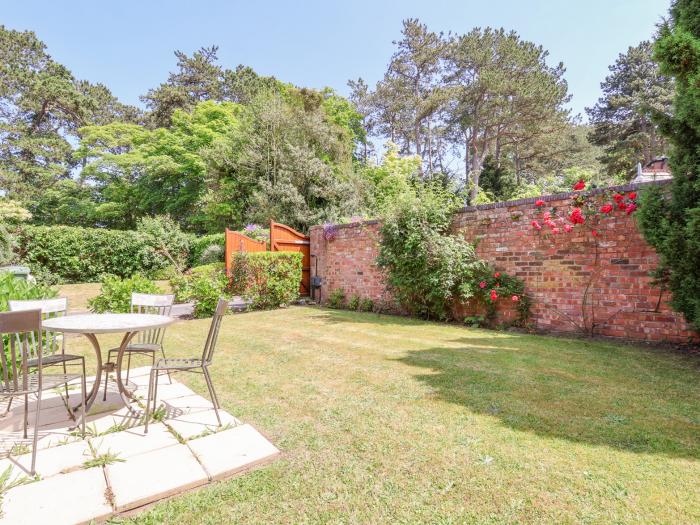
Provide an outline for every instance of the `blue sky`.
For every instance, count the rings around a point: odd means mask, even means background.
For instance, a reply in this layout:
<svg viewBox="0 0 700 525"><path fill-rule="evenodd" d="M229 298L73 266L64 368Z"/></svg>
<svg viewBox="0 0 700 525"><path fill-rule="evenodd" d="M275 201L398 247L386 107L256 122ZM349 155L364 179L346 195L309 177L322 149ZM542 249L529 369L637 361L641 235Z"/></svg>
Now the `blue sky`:
<svg viewBox="0 0 700 525"><path fill-rule="evenodd" d="M670 0L480 0L333 1L180 1L119 0L114 2L76 1L0 0L0 24L13 29L32 29L47 45L51 56L69 67L77 77L104 83L124 102L138 104L138 96L166 79L175 62L172 50L179 49L189 53L204 45L218 44L221 65L232 68L242 62L262 74L273 75L284 81L317 88L329 86L347 95L346 80L362 76L372 86L383 74L393 50L392 40L399 38L402 18L417 17L432 30L462 33L478 25L515 29L523 37L549 49L552 62L564 61L575 114L594 103L600 94L599 85L607 73L607 68L626 48L652 36L656 25L667 13Z"/></svg>

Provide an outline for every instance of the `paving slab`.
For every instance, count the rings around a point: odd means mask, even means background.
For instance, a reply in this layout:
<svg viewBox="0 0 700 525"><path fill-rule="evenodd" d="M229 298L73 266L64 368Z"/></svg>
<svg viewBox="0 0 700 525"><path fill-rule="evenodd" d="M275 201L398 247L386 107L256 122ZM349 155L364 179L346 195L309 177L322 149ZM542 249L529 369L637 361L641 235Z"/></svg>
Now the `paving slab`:
<svg viewBox="0 0 700 525"><path fill-rule="evenodd" d="M144 426L135 427L128 430L97 437L89 439L91 443L98 455L110 452L117 454L121 458L129 458L141 454L178 444L177 440L171 432L161 423L149 425L148 434L144 434Z"/></svg>
<svg viewBox="0 0 700 525"><path fill-rule="evenodd" d="M178 444L161 449L145 453L129 458L124 462L119 462L107 465L105 469L114 497L116 511L125 511L158 499L164 498L207 483L208 477L205 471L187 446Z"/></svg>
<svg viewBox="0 0 700 525"><path fill-rule="evenodd" d="M47 478L58 474L80 469L83 467L83 463L93 458L93 456L86 441L78 441L72 443L60 446L56 446L38 451L36 459L36 472L43 478ZM29 475L31 467L31 454L27 453L20 456L14 456L10 457L6 460L15 464L25 475Z"/></svg>
<svg viewBox="0 0 700 525"><path fill-rule="evenodd" d="M92 468L54 476L47 479L13 488L5 495L2 507L3 513L0 524L5 525L71 525L88 523L92 520L101 520L112 514L112 509L106 498L107 486L102 468Z"/></svg>
<svg viewBox="0 0 700 525"><path fill-rule="evenodd" d="M220 429L216 417L214 410L199 411L181 414L174 418L168 418L164 422L181 436L185 439L190 439L203 433L208 432L214 432ZM219 410L222 426L236 426L241 422L224 410Z"/></svg>
<svg viewBox="0 0 700 525"><path fill-rule="evenodd" d="M278 456L281 452L261 434L250 425L246 424L226 430L204 437L191 440L187 444L201 462L211 479L215 480L225 478L267 462Z"/></svg>
<svg viewBox="0 0 700 525"><path fill-rule="evenodd" d="M189 394L191 395L161 400L159 402L168 406L181 409L189 413L189 412L213 410L213 405L211 401L197 394Z"/></svg>

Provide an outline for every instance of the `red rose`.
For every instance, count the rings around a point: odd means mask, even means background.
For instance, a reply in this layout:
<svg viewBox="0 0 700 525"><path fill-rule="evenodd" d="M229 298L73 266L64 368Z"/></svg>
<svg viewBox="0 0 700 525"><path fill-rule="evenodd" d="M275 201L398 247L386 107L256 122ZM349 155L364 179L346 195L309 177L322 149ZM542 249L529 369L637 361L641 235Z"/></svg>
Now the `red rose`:
<svg viewBox="0 0 700 525"><path fill-rule="evenodd" d="M519 301L519 296L517 295L513 295L512 297L512 301L515 302Z"/></svg>
<svg viewBox="0 0 700 525"><path fill-rule="evenodd" d="M618 204L618 209L621 210L625 210L626 208L626 203L625 205L624 201L620 200L617 204Z"/></svg>
<svg viewBox="0 0 700 525"><path fill-rule="evenodd" d="M634 200L638 197L637 196L636 192L632 192L628 193L628 199L633 200Z"/></svg>
<svg viewBox="0 0 700 525"><path fill-rule="evenodd" d="M581 179L573 186L573 190L578 191L582 190L584 189L586 184L584 180L582 179Z"/></svg>
<svg viewBox="0 0 700 525"><path fill-rule="evenodd" d="M497 271L494 275L495 278L499 278L501 274L498 272Z"/></svg>
<svg viewBox="0 0 700 525"><path fill-rule="evenodd" d="M613 200L618 203L624 199L624 196L621 194L618 193L613 195Z"/></svg>
<svg viewBox="0 0 700 525"><path fill-rule="evenodd" d="M486 282L485 281L481 281L479 284L480 288L485 288L486 284Z"/></svg>
<svg viewBox="0 0 700 525"><path fill-rule="evenodd" d="M580 208L574 208L570 214L569 217L569 221L573 224L582 224L585 222L585 218L582 213Z"/></svg>
<svg viewBox="0 0 700 525"><path fill-rule="evenodd" d="M557 227L553 227L552 229L552 233L556 234L560 233L560 229Z"/></svg>
<svg viewBox="0 0 700 525"><path fill-rule="evenodd" d="M499 283L495 283L495 287L497 288L501 286L500 285Z"/></svg>
<svg viewBox="0 0 700 525"><path fill-rule="evenodd" d="M490 297L491 301L495 301L498 297L496 291L492 289L490 292Z"/></svg>
<svg viewBox="0 0 700 525"><path fill-rule="evenodd" d="M613 209L613 205L608 203L609 204L606 204L600 208L600 212L607 214L610 213Z"/></svg>
<svg viewBox="0 0 700 525"><path fill-rule="evenodd" d="M534 219L531 223L532 227L539 231L541 228L540 224L535 220Z"/></svg>
<svg viewBox="0 0 700 525"><path fill-rule="evenodd" d="M627 214L628 215L629 215L634 212L637 208L636 204L635 203L632 203L628 204L625 210Z"/></svg>
<svg viewBox="0 0 700 525"><path fill-rule="evenodd" d="M535 201L535 206L540 207L545 205L545 202L543 200L539 199Z"/></svg>
<svg viewBox="0 0 700 525"><path fill-rule="evenodd" d="M569 224L565 224L564 227L565 231L568 233L572 231L573 229L573 227Z"/></svg>
<svg viewBox="0 0 700 525"><path fill-rule="evenodd" d="M598 234L597 230L592 230L592 234L595 238L596 236L597 238Z"/></svg>

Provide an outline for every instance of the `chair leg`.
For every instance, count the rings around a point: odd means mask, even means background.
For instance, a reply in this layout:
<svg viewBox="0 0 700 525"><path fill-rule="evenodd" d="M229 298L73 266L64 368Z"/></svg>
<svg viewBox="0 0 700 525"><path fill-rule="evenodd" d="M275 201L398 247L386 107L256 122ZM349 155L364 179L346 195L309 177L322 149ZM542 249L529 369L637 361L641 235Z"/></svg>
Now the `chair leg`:
<svg viewBox="0 0 700 525"><path fill-rule="evenodd" d="M172 378L171 373L169 369L166 369L166 372L168 376L169 384L172 384ZM160 348L163 359L166 359L166 355L165 354L163 345L161 343ZM155 358L155 351L154 353L154 360Z"/></svg>
<svg viewBox="0 0 700 525"><path fill-rule="evenodd" d="M131 352L128 352L127 368L126 379L126 385L128 386L130 372L131 364Z"/></svg>
<svg viewBox="0 0 700 525"><path fill-rule="evenodd" d="M145 426L144 433L147 434L148 430L148 425L150 417L150 403L153 385L154 377L154 370L152 369L149 375L149 382L146 402L145 411L145 420L144 422Z"/></svg>
<svg viewBox="0 0 700 525"><path fill-rule="evenodd" d="M153 405L153 412L155 413L157 406L157 400L159 381L159 375L158 370L156 370L154 376L154 380Z"/></svg>
<svg viewBox="0 0 700 525"><path fill-rule="evenodd" d="M69 393L68 382L64 383L66 398L66 403L68 406L69 398ZM62 364L63 372L64 376L67 375L67 369L66 362L62 360ZM65 352L63 350L62 354L65 356Z"/></svg>
<svg viewBox="0 0 700 525"><path fill-rule="evenodd" d="M23 436L25 440L27 438L28 420L28 404L29 398L28 394L24 394L24 425Z"/></svg>
<svg viewBox="0 0 700 525"><path fill-rule="evenodd" d="M4 417L8 415L10 411L13 399L13 398L14 397L10 396L5 412L3 413L1 417Z"/></svg>
<svg viewBox="0 0 700 525"><path fill-rule="evenodd" d="M206 366L203 366L202 368L205 378L210 394L214 408L219 427L223 426L222 425L219 413L218 400L210 377Z"/></svg>
<svg viewBox="0 0 700 525"><path fill-rule="evenodd" d="M37 450L38 436L38 431L40 419L41 401L41 395L42 393L40 389L37 394L37 401L35 421L33 441L32 450L32 457L31 470L30 475L33 476L35 475L35 467Z"/></svg>
<svg viewBox="0 0 700 525"><path fill-rule="evenodd" d="M81 412L82 420L81 426L83 440L85 438L86 414L86 376L85 361L83 358L82 363L82 403Z"/></svg>

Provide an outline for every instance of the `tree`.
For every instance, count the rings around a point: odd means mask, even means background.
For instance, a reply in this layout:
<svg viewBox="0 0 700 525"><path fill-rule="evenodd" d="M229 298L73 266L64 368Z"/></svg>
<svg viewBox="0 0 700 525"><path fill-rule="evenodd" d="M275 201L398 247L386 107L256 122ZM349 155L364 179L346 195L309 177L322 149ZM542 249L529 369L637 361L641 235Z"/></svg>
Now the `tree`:
<svg viewBox="0 0 700 525"><path fill-rule="evenodd" d="M659 63L661 74L675 78L675 91L672 115L657 115L661 131L671 145L670 161L673 177L670 200L666 199L662 190L657 186L646 192L641 211L641 225L646 238L656 249L662 259L658 275L666 278L673 295L672 302L673 307L684 314L688 321L700 330L700 230L700 114L700 10L695 0L677 0L671 5L670 20L661 27L659 38L655 46L655 58Z"/></svg>
<svg viewBox="0 0 700 525"><path fill-rule="evenodd" d="M646 163L659 156L666 153L667 144L664 136L659 133L658 124L653 121L653 114L670 114L673 94L673 78L661 72L653 56L653 48L651 42L645 41L636 46L629 48L625 54L620 54L615 63L609 67L610 74L601 85L603 95L593 107L586 110L594 127L590 135L590 141L605 148L602 160L610 174L631 173L638 162Z"/></svg>

